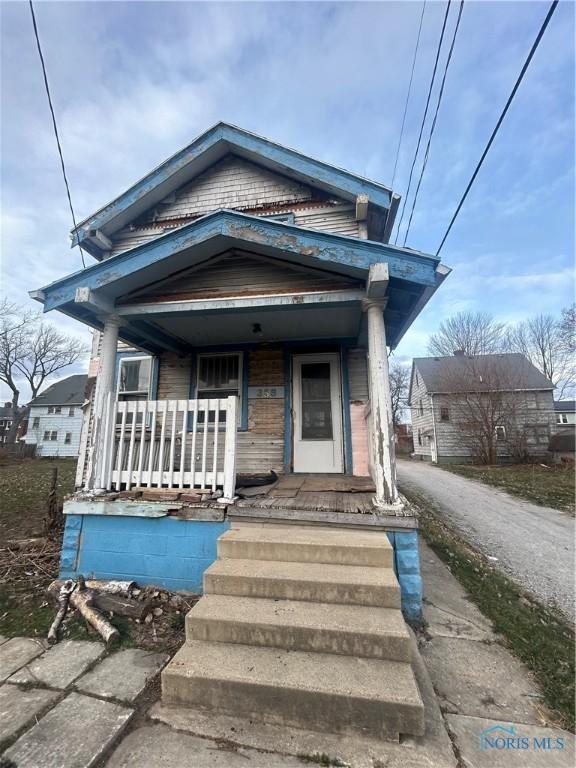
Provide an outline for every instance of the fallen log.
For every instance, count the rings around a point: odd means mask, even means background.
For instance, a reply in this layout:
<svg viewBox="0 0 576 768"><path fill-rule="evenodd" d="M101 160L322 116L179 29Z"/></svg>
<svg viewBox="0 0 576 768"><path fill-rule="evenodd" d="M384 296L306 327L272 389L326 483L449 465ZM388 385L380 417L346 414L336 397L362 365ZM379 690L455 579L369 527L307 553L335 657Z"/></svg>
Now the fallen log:
<svg viewBox="0 0 576 768"><path fill-rule="evenodd" d="M47 637L48 642L52 645L58 642L58 630L68 609L69 598L75 587L75 583L69 579L60 587L58 599L59 608L55 618L49 630Z"/></svg>
<svg viewBox="0 0 576 768"><path fill-rule="evenodd" d="M130 595L131 591L137 587L136 581L125 581L111 580L107 581L97 580L87 580L86 585L89 589L93 589L99 592L117 595L121 595L126 597Z"/></svg>
<svg viewBox="0 0 576 768"><path fill-rule="evenodd" d="M86 588L86 581L80 574L77 578L76 587L70 595L69 601L69 605L77 609L83 617L102 637L108 646L112 646L118 643L120 638L118 630L109 623L104 616L101 615L95 607L97 594L94 590ZM61 581L56 580L51 583L47 590L48 595L53 601L57 598L60 589L62 585Z"/></svg>

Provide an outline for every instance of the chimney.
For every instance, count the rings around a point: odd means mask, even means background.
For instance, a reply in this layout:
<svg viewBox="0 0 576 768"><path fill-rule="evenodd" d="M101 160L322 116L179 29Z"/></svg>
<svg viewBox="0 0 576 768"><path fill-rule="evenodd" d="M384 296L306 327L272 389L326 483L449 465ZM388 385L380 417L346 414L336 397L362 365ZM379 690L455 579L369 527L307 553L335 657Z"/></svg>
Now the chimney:
<svg viewBox="0 0 576 768"><path fill-rule="evenodd" d="M11 408L12 406L12 402L10 401L6 401L5 404L5 408Z"/></svg>
<svg viewBox="0 0 576 768"><path fill-rule="evenodd" d="M457 349L453 351L453 356L455 356L460 357L465 355L465 354L464 350L460 349Z"/></svg>

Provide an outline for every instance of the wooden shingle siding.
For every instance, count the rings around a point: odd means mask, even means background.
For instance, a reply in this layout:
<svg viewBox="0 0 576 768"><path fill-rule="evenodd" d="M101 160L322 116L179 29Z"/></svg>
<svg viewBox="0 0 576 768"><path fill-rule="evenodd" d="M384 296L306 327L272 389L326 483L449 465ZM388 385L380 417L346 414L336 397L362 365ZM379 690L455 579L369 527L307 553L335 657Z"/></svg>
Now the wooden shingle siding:
<svg viewBox="0 0 576 768"><path fill-rule="evenodd" d="M173 218L189 215L204 215L215 210L224 208L235 209L244 209L272 204L308 201L313 195L311 188L270 171L236 156L229 155L172 195L142 218L141 222Z"/></svg>
<svg viewBox="0 0 576 768"><path fill-rule="evenodd" d="M321 271L293 267L278 260L259 257L239 252L231 252L223 256L211 260L198 269L190 269L126 298L125 302L136 301L141 302L203 299L230 296L267 295L282 293L299 293L354 288L361 286L361 282L348 277L328 274Z"/></svg>
<svg viewBox="0 0 576 768"><path fill-rule="evenodd" d="M306 228L356 237L360 236L358 223L355 218L355 207L348 201L328 197L326 194L238 157L230 155L214 165L189 184L169 196L141 217L113 235L113 247L108 256L132 249L158 237L174 228L221 209L237 210L257 216L281 215L290 213L294 214L294 224Z"/></svg>
<svg viewBox="0 0 576 768"><path fill-rule="evenodd" d="M334 207L318 210L299 210L295 211L295 216L294 223L304 228L335 233L352 237L359 237L359 224L355 217L355 207L343 205L342 206Z"/></svg>
<svg viewBox="0 0 576 768"><path fill-rule="evenodd" d="M165 353L159 358L158 373L158 390L156 399L160 400L169 399L190 399L191 371L192 365L191 356L180 357L175 353Z"/></svg>

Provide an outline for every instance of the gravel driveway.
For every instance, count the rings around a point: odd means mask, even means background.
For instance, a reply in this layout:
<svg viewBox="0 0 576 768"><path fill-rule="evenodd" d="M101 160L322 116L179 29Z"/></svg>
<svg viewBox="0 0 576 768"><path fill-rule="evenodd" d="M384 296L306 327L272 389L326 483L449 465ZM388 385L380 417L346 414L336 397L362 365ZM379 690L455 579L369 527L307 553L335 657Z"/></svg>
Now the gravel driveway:
<svg viewBox="0 0 576 768"><path fill-rule="evenodd" d="M497 557L503 570L525 589L544 601L555 603L570 620L574 621L574 519L566 513L524 501L477 481L467 479L424 462L399 460L397 464L399 487L414 491L430 498L442 509L446 519L469 543L487 555Z"/></svg>

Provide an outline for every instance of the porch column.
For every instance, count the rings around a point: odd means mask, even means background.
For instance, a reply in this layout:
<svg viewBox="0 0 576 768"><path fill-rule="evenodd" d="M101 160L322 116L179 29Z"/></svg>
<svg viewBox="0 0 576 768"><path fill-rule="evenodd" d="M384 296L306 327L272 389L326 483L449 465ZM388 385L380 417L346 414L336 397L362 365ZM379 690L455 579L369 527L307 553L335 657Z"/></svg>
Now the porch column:
<svg viewBox="0 0 576 768"><path fill-rule="evenodd" d="M376 488L375 502L378 507L398 503L396 480L395 454L389 373L384 316L385 300L366 300L363 306L368 322L368 368L370 389L371 429L373 476Z"/></svg>
<svg viewBox="0 0 576 768"><path fill-rule="evenodd" d="M101 490L101 481L102 461L104 454L102 441L106 438L105 433L106 409L109 394L114 391L114 380L120 320L117 316L108 316L105 321L101 344L94 400L92 430L89 449L88 464L85 489Z"/></svg>

